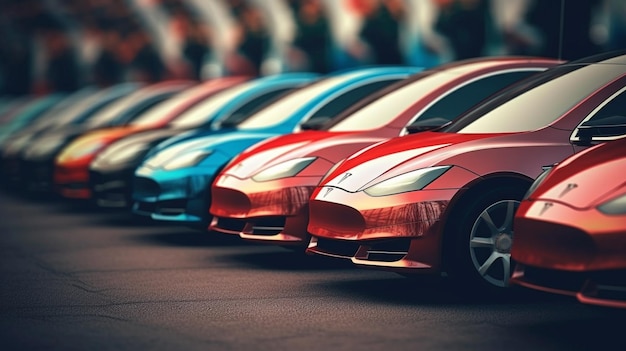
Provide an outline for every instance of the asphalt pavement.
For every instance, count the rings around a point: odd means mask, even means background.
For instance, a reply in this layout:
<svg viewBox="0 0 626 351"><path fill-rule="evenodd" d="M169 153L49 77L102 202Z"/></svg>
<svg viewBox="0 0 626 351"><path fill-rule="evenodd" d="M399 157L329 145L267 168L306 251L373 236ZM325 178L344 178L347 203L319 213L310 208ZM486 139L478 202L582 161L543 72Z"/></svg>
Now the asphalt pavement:
<svg viewBox="0 0 626 351"><path fill-rule="evenodd" d="M570 298L536 292L519 288L502 297L471 297L462 289L452 287L445 279L420 278L410 279L388 272L359 269L337 260L310 256L280 247L247 243L236 238L170 225L137 221L130 214L95 209L83 203L69 202L54 198L26 197L0 192L0 349L5 350L193 350L482 350L626 350L626 311L583 305Z"/></svg>

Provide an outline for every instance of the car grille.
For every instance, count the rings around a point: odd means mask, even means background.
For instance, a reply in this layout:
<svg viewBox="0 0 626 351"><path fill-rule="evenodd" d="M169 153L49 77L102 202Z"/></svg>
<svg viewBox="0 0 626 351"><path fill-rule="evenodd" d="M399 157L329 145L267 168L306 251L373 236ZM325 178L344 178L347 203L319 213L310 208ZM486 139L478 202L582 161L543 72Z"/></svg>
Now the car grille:
<svg viewBox="0 0 626 351"><path fill-rule="evenodd" d="M216 231L228 233L240 233L244 229L246 222L242 220L238 219L227 218L219 217L215 217L213 221L212 229Z"/></svg>
<svg viewBox="0 0 626 351"><path fill-rule="evenodd" d="M400 239L396 239L381 241L371 242L370 241L366 259L370 261L389 262L397 261L403 258L408 252L411 241L409 238L402 238Z"/></svg>
<svg viewBox="0 0 626 351"><path fill-rule="evenodd" d="M133 183L134 194L138 197L149 197L158 196L161 192L159 184L155 181L151 179L139 177L135 177Z"/></svg>
<svg viewBox="0 0 626 351"><path fill-rule="evenodd" d="M567 272L558 270L554 270L537 268L524 265L524 280L532 284L553 289L564 291L568 291L574 293L579 291L585 282L585 274L574 272Z"/></svg>
<svg viewBox="0 0 626 351"><path fill-rule="evenodd" d="M279 217L269 217L257 218L252 220L252 234L254 235L269 236L278 234L282 232L284 228L286 219L283 215Z"/></svg>
<svg viewBox="0 0 626 351"><path fill-rule="evenodd" d="M350 258L355 255L359 247L359 243L352 241L338 240L334 240L323 238L318 237L317 242L316 251L332 254L337 256Z"/></svg>

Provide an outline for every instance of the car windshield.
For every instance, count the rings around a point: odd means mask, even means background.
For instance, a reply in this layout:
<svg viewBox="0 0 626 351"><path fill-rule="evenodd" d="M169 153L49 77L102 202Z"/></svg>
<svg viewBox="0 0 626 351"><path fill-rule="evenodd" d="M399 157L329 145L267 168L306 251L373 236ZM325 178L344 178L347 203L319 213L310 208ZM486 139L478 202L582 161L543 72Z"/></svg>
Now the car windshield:
<svg viewBox="0 0 626 351"><path fill-rule="evenodd" d="M239 129L253 129L267 127L279 124L287 119L307 102L328 90L346 81L351 79L360 74L359 71L351 74L347 74L326 78L316 82L308 86L298 89L273 103L254 114L247 119L238 126Z"/></svg>
<svg viewBox="0 0 626 351"><path fill-rule="evenodd" d="M258 84L253 81L250 81L225 90L210 97L186 111L174 119L170 124L173 128L183 129L195 127L211 121L216 113L227 104L233 100L238 96L252 87Z"/></svg>
<svg viewBox="0 0 626 351"><path fill-rule="evenodd" d="M91 127L99 127L104 126L114 121L127 110L132 107L147 96L149 96L147 91L139 91L134 94L131 94L116 101L111 104L106 106L86 122Z"/></svg>
<svg viewBox="0 0 626 351"><path fill-rule="evenodd" d="M375 129L384 126L412 105L418 97L425 95L430 92L433 88L451 80L455 78L456 74L441 72L440 73L429 75L390 92L377 99L331 126L328 130L333 132L348 131L355 131Z"/></svg>
<svg viewBox="0 0 626 351"><path fill-rule="evenodd" d="M83 99L78 101L72 106L67 109L63 110L63 114L56 120L56 125L74 124L82 123L85 118L90 116L84 113L89 110L94 106L101 104L102 100L107 98L107 94L109 94L110 90L102 90L92 95L88 96Z"/></svg>
<svg viewBox="0 0 626 351"><path fill-rule="evenodd" d="M443 131L452 132L466 134L499 133L510 133L532 131L542 128L552 123L594 91L626 73L624 65L596 64L579 66L565 65L553 72L564 73L555 77L551 74L541 77L523 91L518 91L516 96L502 95L498 100L508 100L485 113L480 109L473 115L467 115Z"/></svg>
<svg viewBox="0 0 626 351"><path fill-rule="evenodd" d="M66 97L61 101L50 108L39 118L30 125L34 129L43 129L52 127L58 124L68 123L68 120L62 117L71 114L76 114L70 111L73 111L79 103L79 102L89 98L90 95L96 95L96 90L92 87L86 87Z"/></svg>
<svg viewBox="0 0 626 351"><path fill-rule="evenodd" d="M157 121L170 118L168 117L176 112L189 101L203 95L206 89L204 86L200 85L192 88L187 89L182 92L175 95L162 102L157 104L149 109L133 120L130 124L134 126L148 126L152 125Z"/></svg>

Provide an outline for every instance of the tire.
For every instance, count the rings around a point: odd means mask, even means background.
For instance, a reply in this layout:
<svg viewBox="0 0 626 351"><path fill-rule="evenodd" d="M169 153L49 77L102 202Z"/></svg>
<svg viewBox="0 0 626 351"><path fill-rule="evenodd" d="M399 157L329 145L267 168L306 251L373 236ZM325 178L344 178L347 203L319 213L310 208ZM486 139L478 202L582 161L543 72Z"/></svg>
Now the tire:
<svg viewBox="0 0 626 351"><path fill-rule="evenodd" d="M507 290L509 279L514 267L514 263L511 259L510 253L513 237L513 217L526 190L524 187L512 187L495 187L486 191L478 193L474 192L474 196L460 203L461 208L457 208L454 212L459 218L449 218L454 222L446 232L446 250L444 258L449 277L464 287L464 289L470 288L473 292L502 292Z"/></svg>

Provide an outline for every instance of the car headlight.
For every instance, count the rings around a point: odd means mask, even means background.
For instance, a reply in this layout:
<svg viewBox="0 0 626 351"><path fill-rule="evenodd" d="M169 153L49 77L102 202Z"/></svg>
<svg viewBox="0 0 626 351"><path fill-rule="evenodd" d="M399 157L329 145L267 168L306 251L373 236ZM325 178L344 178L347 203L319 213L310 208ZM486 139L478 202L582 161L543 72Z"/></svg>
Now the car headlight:
<svg viewBox="0 0 626 351"><path fill-rule="evenodd" d="M119 146L112 145L108 147L96 157L95 162L101 162L105 161L110 164L119 164L127 162L142 154L140 152L147 150L148 145L143 143L135 143L135 144Z"/></svg>
<svg viewBox="0 0 626 351"><path fill-rule="evenodd" d="M85 156L93 154L102 148L106 145L103 141L91 141L70 146L62 151L61 155L59 155L59 160L63 161L73 159L79 159Z"/></svg>
<svg viewBox="0 0 626 351"><path fill-rule="evenodd" d="M213 152L209 150L196 150L177 155L163 164L162 168L168 170L172 170L194 166L198 164Z"/></svg>
<svg viewBox="0 0 626 351"><path fill-rule="evenodd" d="M552 166L546 166L542 167L543 171L535 180L525 194L523 198L523 200L524 200L528 199L531 195L543 182L554 167L554 165Z"/></svg>
<svg viewBox="0 0 626 351"><path fill-rule="evenodd" d="M260 182L273 180L282 178L295 176L297 174L313 162L317 157L306 157L304 158L300 158L287 161L281 163L270 167L263 170L254 175L252 179Z"/></svg>
<svg viewBox="0 0 626 351"><path fill-rule="evenodd" d="M621 215L626 214L626 193L620 196L609 201L604 203L597 207L599 211L605 214L612 215Z"/></svg>
<svg viewBox="0 0 626 351"><path fill-rule="evenodd" d="M420 169L406 173L393 177L371 186L365 189L364 192L371 196L383 196L412 191L421 190L436 179L446 172L452 166L435 166L437 167L432 167Z"/></svg>

